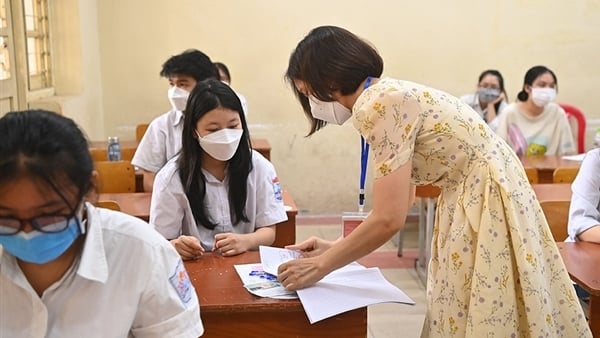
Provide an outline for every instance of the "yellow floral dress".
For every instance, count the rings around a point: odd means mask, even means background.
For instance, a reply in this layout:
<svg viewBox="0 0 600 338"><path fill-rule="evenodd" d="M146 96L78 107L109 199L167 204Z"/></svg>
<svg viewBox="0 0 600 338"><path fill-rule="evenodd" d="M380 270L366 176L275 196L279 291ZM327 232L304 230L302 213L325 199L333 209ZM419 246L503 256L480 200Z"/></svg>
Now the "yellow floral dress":
<svg viewBox="0 0 600 338"><path fill-rule="evenodd" d="M353 124L371 146L375 161L376 178L384 176L412 159L412 182L417 185L433 183L441 188L441 195L438 199L427 285L427 311L422 337L591 337L590 330L544 216L519 159L504 141L496 135L472 109L447 93L412 82L383 78L364 91L353 107Z"/></svg>

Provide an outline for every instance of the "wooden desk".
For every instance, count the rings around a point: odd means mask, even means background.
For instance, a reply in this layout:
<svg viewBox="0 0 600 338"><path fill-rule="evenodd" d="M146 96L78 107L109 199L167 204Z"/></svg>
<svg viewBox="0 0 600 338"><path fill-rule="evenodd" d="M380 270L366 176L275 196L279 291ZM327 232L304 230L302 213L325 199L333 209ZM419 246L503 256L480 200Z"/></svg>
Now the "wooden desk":
<svg viewBox="0 0 600 338"><path fill-rule="evenodd" d="M556 242L570 277L580 286L590 294L589 309L589 323L594 337L600 337L600 268L600 245L595 243L583 242L570 243L560 242Z"/></svg>
<svg viewBox="0 0 600 338"><path fill-rule="evenodd" d="M268 140L267 139L259 138L252 138L251 141L252 148L262 154L266 159L270 161L271 159L270 154L271 156L271 146Z"/></svg>
<svg viewBox="0 0 600 338"><path fill-rule="evenodd" d="M561 155L550 155L546 156L525 156L519 157L524 167L529 167L536 168L538 172L539 183L553 183L553 173L556 168L561 167L579 168L581 163L580 161L576 161L568 160L563 159Z"/></svg>
<svg viewBox="0 0 600 338"><path fill-rule="evenodd" d="M122 212L135 216L147 222L149 221L149 216L151 200L151 193L143 192L141 193L104 193L99 195L99 200L112 200L118 203ZM284 190L282 193L284 205L289 206L286 211L288 220L277 224L276 231L276 238L272 246L282 247L289 244L294 244L296 239L296 218L298 211L296 204L291 195L288 191Z"/></svg>
<svg viewBox="0 0 600 338"><path fill-rule="evenodd" d="M537 197L540 202L545 201L570 201L572 196L571 185L569 184L557 184L547 183L545 184L533 184L532 187Z"/></svg>
<svg viewBox="0 0 600 338"><path fill-rule="evenodd" d="M268 298L261 298L253 295L243 288L242 283L233 266L239 264L260 263L259 252L254 251L231 257L224 257L214 254L207 254L194 261L188 261L184 263L190 278L199 298L201 315L205 330L203 338L220 337L226 338L235 337L349 337L367 337L367 307L360 308L323 320L311 325L299 300L280 300Z"/></svg>

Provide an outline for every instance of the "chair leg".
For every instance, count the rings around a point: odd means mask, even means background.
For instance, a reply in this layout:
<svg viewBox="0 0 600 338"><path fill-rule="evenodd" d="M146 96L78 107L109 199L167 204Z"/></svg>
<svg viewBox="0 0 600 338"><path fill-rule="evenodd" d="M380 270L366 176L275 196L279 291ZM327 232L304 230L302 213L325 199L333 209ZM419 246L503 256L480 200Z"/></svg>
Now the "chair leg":
<svg viewBox="0 0 600 338"><path fill-rule="evenodd" d="M398 232L398 248L397 255L398 257L402 257L403 253L403 241L404 229L403 229Z"/></svg>

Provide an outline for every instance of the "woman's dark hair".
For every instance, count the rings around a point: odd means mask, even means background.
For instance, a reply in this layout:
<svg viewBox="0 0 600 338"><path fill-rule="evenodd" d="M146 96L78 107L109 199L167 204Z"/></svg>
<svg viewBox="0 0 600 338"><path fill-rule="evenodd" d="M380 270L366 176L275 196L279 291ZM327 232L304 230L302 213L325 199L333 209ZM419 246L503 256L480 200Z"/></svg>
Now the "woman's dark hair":
<svg viewBox="0 0 600 338"><path fill-rule="evenodd" d="M480 75L478 79L478 84L488 75L495 76L498 80L501 92L503 92L505 96L505 100L509 101L508 100L508 96L505 89L503 77L499 71L493 69L489 69L484 71L480 74ZM494 105L496 113L497 112L499 112L499 108L502 102L501 100Z"/></svg>
<svg viewBox="0 0 600 338"><path fill-rule="evenodd" d="M236 94L227 84L215 79L210 79L198 83L191 92L187 101L182 138L182 149L178 162L179 174L196 223L212 230L217 226L209 218L205 201L206 191L206 179L202 171L202 161L206 155L202 150L198 142L196 132L196 124L205 114L220 107L236 111L239 115L242 125L243 132L240 143L233 157L229 160L226 173L229 184L229 189L228 193L232 220L234 225L242 221L248 222L249 220L245 212L247 193L247 179L252 169L252 153L248 128L239 98Z"/></svg>
<svg viewBox="0 0 600 338"><path fill-rule="evenodd" d="M2 138L0 142L0 185L22 176L28 176L46 183L61 197L74 213L77 205L72 205L63 193L74 186L78 189L78 197L77 204L90 189L93 166L93 162L85 136L73 120L49 111L39 110L28 110L20 112L10 112L0 119L0 134Z"/></svg>
<svg viewBox="0 0 600 338"><path fill-rule="evenodd" d="M194 49L189 49L179 54L171 57L163 64L159 75L166 78L176 75L187 75L192 77L198 82L211 78L215 79L219 78L218 70L209 57L201 51Z"/></svg>
<svg viewBox="0 0 600 338"><path fill-rule="evenodd" d="M333 26L322 26L314 29L300 42L290 56L288 68L285 77L293 89L311 125L310 135L325 126L326 122L312 116L308 98L295 87L294 80L303 81L314 96L321 101L332 102L332 93L339 90L342 95L347 95L355 92L363 81L369 76L378 77L383 73L383 60L374 48L367 42L350 32L342 28Z"/></svg>
<svg viewBox="0 0 600 338"><path fill-rule="evenodd" d="M532 86L534 81L541 75L546 73L550 73L554 80L556 87L557 92L558 90L558 83L557 78L554 72L548 68L544 66L534 66L527 71L525 75L523 86L522 90L518 93L517 97L519 101L523 101L523 102L527 101L529 96L525 89L526 86Z"/></svg>
<svg viewBox="0 0 600 338"><path fill-rule="evenodd" d="M231 82L231 76L227 66L224 64L220 62L214 62L215 67L216 65L217 70L219 70L221 71L226 75L228 82Z"/></svg>

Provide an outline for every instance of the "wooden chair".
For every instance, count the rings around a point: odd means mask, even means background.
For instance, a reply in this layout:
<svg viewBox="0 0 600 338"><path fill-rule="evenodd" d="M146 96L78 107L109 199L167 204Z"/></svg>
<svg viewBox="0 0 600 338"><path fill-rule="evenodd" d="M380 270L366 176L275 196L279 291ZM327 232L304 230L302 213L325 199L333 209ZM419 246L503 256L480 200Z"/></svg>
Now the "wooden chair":
<svg viewBox="0 0 600 338"><path fill-rule="evenodd" d="M138 124L136 127L136 141L140 142L144 135L149 125L150 124Z"/></svg>
<svg viewBox="0 0 600 338"><path fill-rule="evenodd" d="M579 170L579 168L575 167L563 168L559 167L554 170L553 175L553 183L572 183L577 175Z"/></svg>
<svg viewBox="0 0 600 338"><path fill-rule="evenodd" d="M538 184L539 182L538 170L536 168L530 167L526 167L525 170L526 175L531 185L532 184Z"/></svg>
<svg viewBox="0 0 600 338"><path fill-rule="evenodd" d="M95 204L96 207L104 208L112 210L119 211L121 210L120 206L116 201L110 200L99 200L101 201L97 201Z"/></svg>
<svg viewBox="0 0 600 338"><path fill-rule="evenodd" d="M95 161L95 168L99 174L98 193L132 193L136 192L136 181L134 167L129 161Z"/></svg>
<svg viewBox="0 0 600 338"><path fill-rule="evenodd" d="M564 241L568 236L568 224L570 201L541 201L540 204L552 233L554 240L560 242Z"/></svg>
<svg viewBox="0 0 600 338"><path fill-rule="evenodd" d="M95 161L107 161L107 149L99 149L95 148L90 150L90 154L94 162ZM121 159L125 161L131 161L135 153L136 149L130 148L122 148L121 151Z"/></svg>

